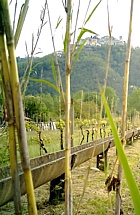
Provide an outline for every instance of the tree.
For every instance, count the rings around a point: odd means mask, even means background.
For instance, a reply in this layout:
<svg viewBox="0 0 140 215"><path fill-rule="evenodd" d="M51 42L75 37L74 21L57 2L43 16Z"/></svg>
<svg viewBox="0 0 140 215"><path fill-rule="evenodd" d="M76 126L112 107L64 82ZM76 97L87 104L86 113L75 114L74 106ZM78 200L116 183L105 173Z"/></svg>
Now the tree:
<svg viewBox="0 0 140 215"><path fill-rule="evenodd" d="M112 87L106 87L106 90L105 95L108 102L108 104L110 108L110 109L114 114L114 112L116 109L118 101L118 97L115 91Z"/></svg>
<svg viewBox="0 0 140 215"><path fill-rule="evenodd" d="M25 115L31 118L35 118L36 117L40 118L40 98L41 97L37 96L27 95L29 96L25 96L24 102L25 108ZM42 102L41 112L44 113L46 113L47 109L45 104L46 103Z"/></svg>
<svg viewBox="0 0 140 215"><path fill-rule="evenodd" d="M140 111L140 88L139 88L135 90L134 89L131 95L129 95L128 100L128 111L133 111L134 109L138 111Z"/></svg>
<svg viewBox="0 0 140 215"><path fill-rule="evenodd" d="M59 100L58 95L54 96L50 96L52 95L49 93L45 95L44 93L42 96L42 100L46 106L47 111L46 115L48 118L48 120L51 116L51 118L55 118L55 120L58 119L59 115ZM62 108L62 105L61 106Z"/></svg>

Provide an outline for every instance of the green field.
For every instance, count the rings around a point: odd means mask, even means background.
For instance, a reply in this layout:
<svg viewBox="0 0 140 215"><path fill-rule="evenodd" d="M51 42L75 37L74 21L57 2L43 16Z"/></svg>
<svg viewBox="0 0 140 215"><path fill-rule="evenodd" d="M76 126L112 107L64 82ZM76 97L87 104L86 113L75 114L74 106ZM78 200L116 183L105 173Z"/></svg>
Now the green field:
<svg viewBox="0 0 140 215"><path fill-rule="evenodd" d="M60 134L60 130L58 129L56 130L43 130L41 133L41 137L43 140L44 147L47 149L48 153L49 153L61 150L60 145L60 138L61 140ZM40 152L40 143L38 133L35 131L28 131L27 134L27 138L29 154L30 158L33 158L39 156L41 151L41 155L45 154L44 150L42 148ZM8 134L8 130L7 132L6 128L0 137L0 166L2 166L6 165L10 163L9 149L9 145L8 140L9 142ZM81 141L82 137L80 129L78 129L76 128L74 132L73 138L74 140L74 146L79 145ZM86 142L87 137L87 133L85 128L84 130L84 135L85 137L83 143ZM20 162L20 155L18 142L17 144L18 159ZM63 132L63 144L65 148L65 129ZM90 142L91 140L91 135L90 133L89 140Z"/></svg>

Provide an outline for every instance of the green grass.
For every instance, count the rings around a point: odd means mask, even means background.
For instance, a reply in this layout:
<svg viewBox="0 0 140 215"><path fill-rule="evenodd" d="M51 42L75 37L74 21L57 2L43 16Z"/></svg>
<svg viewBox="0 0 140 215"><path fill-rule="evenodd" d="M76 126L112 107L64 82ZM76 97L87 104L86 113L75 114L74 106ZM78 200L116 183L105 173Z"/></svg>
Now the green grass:
<svg viewBox="0 0 140 215"><path fill-rule="evenodd" d="M48 152L49 153L50 153L61 150L60 149L60 130L43 130L41 133L41 137L43 140L44 145ZM39 156L40 156L40 149L38 133L35 131L28 132L30 131L27 132L27 138L29 154L29 157L32 158ZM6 130L1 137L0 135L0 166L8 165L10 163L9 148L8 137L8 133ZM82 138L81 131L77 126L74 131L73 140L74 138L74 146L76 146L80 144ZM86 143L87 138L87 134L86 129L88 129L84 127L83 130L84 135L84 139L83 144ZM18 161L20 161L20 153L18 143L17 146ZM90 141L92 141L91 131L91 127L89 125L88 130L90 131L89 140ZM63 144L65 148L65 131L64 129L63 136ZM41 151L41 155L44 155L45 153L42 149ZM108 128L107 126L106 130L107 136L108 134Z"/></svg>
<svg viewBox="0 0 140 215"><path fill-rule="evenodd" d="M6 131L1 131L0 136L0 166L3 166L9 164L10 159L9 150L8 135L7 131L5 130Z"/></svg>

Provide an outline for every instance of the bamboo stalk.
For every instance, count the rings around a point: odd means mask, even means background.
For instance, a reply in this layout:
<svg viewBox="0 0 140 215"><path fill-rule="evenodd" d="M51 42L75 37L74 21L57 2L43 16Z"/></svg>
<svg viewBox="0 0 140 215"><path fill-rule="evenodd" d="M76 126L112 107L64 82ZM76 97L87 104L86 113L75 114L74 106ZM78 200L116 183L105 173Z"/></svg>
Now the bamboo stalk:
<svg viewBox="0 0 140 215"><path fill-rule="evenodd" d="M127 44L126 57L124 73L124 80L123 95L122 112L122 123L121 127L122 131L122 138L121 136L123 147L126 143L125 135L126 131L126 126L127 108L127 103L128 91L129 73L130 60L131 52L131 41L132 27L133 9L133 0L131 0L130 16L129 27L128 40ZM120 181L120 185L116 190L116 196L115 211L115 215L120 215L121 203L121 191L122 173L122 167L119 161L118 172L118 178Z"/></svg>
<svg viewBox="0 0 140 215"><path fill-rule="evenodd" d="M80 111L80 121L82 118L82 112L83 100L83 89L81 92L81 98Z"/></svg>
<svg viewBox="0 0 140 215"><path fill-rule="evenodd" d="M71 172L71 164L70 166L71 160L70 161L71 155L71 149L70 130L70 106L71 102L70 93L70 75L71 69L70 50L70 36L71 18L71 0L68 0L67 3L67 12L66 31L66 48L67 46L66 53L66 106L65 104L66 112L66 137L65 156L65 214L67 215L71 215L72 213L72 189Z"/></svg>
<svg viewBox="0 0 140 215"><path fill-rule="evenodd" d="M84 194L85 192L88 179L91 167L93 158L94 156L97 143L97 141L99 134L99 128L102 117L103 103L102 98L101 101L101 105L99 118L98 120L97 113L97 94L96 96L96 115L97 125L96 129L97 129L96 139L95 146L92 152L91 158L89 164L89 166L88 166L85 178L84 185L82 193L77 209L76 215L77 215L80 207L80 205L84 196ZM106 87L108 74L110 60L111 48L111 38L112 40L111 34L110 23L109 16L108 3L107 1L107 5L108 19L108 23L109 39L110 37L108 51L107 62L105 75L104 82L103 90L103 94L105 94ZM89 10L90 0L89 2L88 8Z"/></svg>
<svg viewBox="0 0 140 215"><path fill-rule="evenodd" d="M75 146L74 145L74 137L73 139L74 131L74 101L72 97L71 102L71 147Z"/></svg>
<svg viewBox="0 0 140 215"><path fill-rule="evenodd" d="M11 174L13 183L14 191L14 201L15 213L18 214L22 214L21 204L21 200L20 183L18 171L17 159L16 138L15 133L15 129L14 125L10 125L10 124L8 125L9 129L9 139L10 153L11 169Z"/></svg>
<svg viewBox="0 0 140 215"><path fill-rule="evenodd" d="M11 88L10 82L9 71L9 64L8 57L6 53L6 43L4 35L4 28L2 33L2 26L0 23L0 51L1 49L0 54L2 62L2 64L1 73L4 85L4 90L6 101L7 115L9 134L9 140L10 154L11 172L12 179L14 192L14 201L15 213L18 214L22 214L21 209L21 202L20 195L21 197L20 188L20 184L18 172L17 162L16 143L15 130L14 121L13 104Z"/></svg>
<svg viewBox="0 0 140 215"><path fill-rule="evenodd" d="M59 90L60 90L64 105L65 105L65 98L63 88L62 81L61 77L59 64L57 55L55 47L54 37L53 35L51 21L49 8L48 3L48 1L46 1L47 5L48 15L50 30L52 41L53 48L54 50L54 54L56 66L58 75L58 84ZM61 118L61 98L59 95L59 110L60 120Z"/></svg>
<svg viewBox="0 0 140 215"><path fill-rule="evenodd" d="M71 149L70 144L70 128L69 124L70 118L69 114L70 108L70 95L69 97L70 91L70 75L66 74L66 139L65 156L65 211L66 209L65 214L71 214L69 210L70 210L69 206L70 198L70 189L69 189L71 177L70 162Z"/></svg>
<svg viewBox="0 0 140 215"><path fill-rule="evenodd" d="M23 108L22 101L21 97L20 86L18 78L18 73L16 60L14 46L12 43L8 48L9 50L9 55L11 64L10 65L10 70L12 89L14 104L15 114L16 124L18 135L20 150L21 159L22 163L22 167L24 172L25 179L26 189L28 200L29 214L37 214L37 212L35 200L33 184L30 166L28 149L27 142L26 131L25 127L24 118Z"/></svg>
<svg viewBox="0 0 140 215"><path fill-rule="evenodd" d="M10 79L11 83L13 100L14 106L15 117L18 136L18 140L19 142L21 159L22 167L24 172L26 189L28 200L28 204L29 214L37 214L36 202L35 201L34 191L32 177L31 173L29 157L27 143L26 133L24 120L24 116L22 102L20 87L18 76L18 72L16 58L15 54L14 39L11 24L9 10L8 1L6 0L1 0L0 5L1 7L2 21L4 24L8 48L10 65Z"/></svg>
<svg viewBox="0 0 140 215"><path fill-rule="evenodd" d="M105 95L107 83L108 75L109 68L110 62L111 49L112 45L112 34L111 36L112 30L110 26L110 22L109 13L108 0L107 2L107 7L108 21L108 25L109 39L108 53L107 57L106 70L104 79L103 94ZM101 98L101 102L100 117L100 121L102 118L103 106L103 102Z"/></svg>
<svg viewBox="0 0 140 215"><path fill-rule="evenodd" d="M40 114L40 124L42 120L42 81L40 84L40 109L39 112L40 110L39 116ZM41 70L40 79L42 80L43 67Z"/></svg>

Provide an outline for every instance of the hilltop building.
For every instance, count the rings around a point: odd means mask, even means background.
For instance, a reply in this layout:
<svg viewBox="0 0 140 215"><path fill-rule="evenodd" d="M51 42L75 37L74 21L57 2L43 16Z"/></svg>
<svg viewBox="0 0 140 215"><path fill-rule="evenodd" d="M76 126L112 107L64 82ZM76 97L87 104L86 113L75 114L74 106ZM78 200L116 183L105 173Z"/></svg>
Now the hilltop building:
<svg viewBox="0 0 140 215"><path fill-rule="evenodd" d="M96 35L94 36L88 37L84 39L81 39L79 43L78 42L79 47L86 39L85 45L84 43L84 47L88 50L86 51L92 50L92 46L97 46L108 45L110 43L110 39L109 36L106 36L100 37ZM125 40L124 42L122 36L118 37L120 38L118 39L112 36L112 41L111 41L113 46L116 45L123 45L125 44ZM56 52L59 57L61 57L63 53L63 50L59 51ZM73 45L74 44L71 44L71 49Z"/></svg>
<svg viewBox="0 0 140 215"><path fill-rule="evenodd" d="M109 36L107 36L99 37L95 35L96 36L93 36L86 38L86 41L85 46L100 46L105 44L109 44L110 39ZM114 38L116 37L112 37L112 45L123 45L125 44L125 40L124 42L121 35L119 38L120 39ZM81 45L85 39L81 39L81 42L80 40L79 45Z"/></svg>

